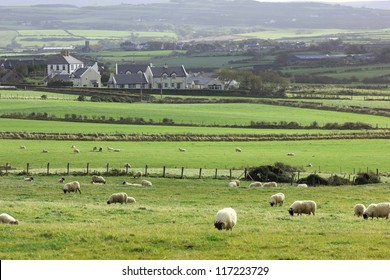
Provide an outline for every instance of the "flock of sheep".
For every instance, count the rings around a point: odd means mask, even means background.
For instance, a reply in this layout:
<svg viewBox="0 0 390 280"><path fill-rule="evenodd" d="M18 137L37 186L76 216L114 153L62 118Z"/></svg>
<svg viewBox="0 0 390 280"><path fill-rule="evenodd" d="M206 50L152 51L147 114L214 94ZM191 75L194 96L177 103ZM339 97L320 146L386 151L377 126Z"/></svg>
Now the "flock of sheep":
<svg viewBox="0 0 390 280"><path fill-rule="evenodd" d="M369 217L374 218L384 218L389 219L390 211L390 202L382 202L384 203L370 204L367 208L362 204L356 204L354 207L354 215L368 219ZM232 230L237 223L237 212L232 208L223 208L217 212L214 222L215 228L219 230ZM292 216L295 214L299 216L303 214L311 215L311 214L315 215L317 205L315 201L311 200L296 200L288 207L288 213ZM277 193L272 195L271 196L269 202L271 207L279 205L282 206L285 200L285 195L282 193ZM249 185L249 187L277 187L277 182L272 182L263 183L261 182L254 182ZM240 180L233 180L228 183L228 187L236 187L240 186ZM299 187L307 187L307 184L300 184Z"/></svg>

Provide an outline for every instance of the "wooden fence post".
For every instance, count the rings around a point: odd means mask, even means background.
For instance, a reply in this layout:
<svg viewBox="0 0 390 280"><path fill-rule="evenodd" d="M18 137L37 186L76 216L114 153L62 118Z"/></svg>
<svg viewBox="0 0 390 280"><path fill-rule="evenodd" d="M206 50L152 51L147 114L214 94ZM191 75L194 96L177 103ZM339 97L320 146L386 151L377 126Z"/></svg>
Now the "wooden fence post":
<svg viewBox="0 0 390 280"><path fill-rule="evenodd" d="M199 173L199 179L201 179L202 173L202 168L200 168Z"/></svg>
<svg viewBox="0 0 390 280"><path fill-rule="evenodd" d="M181 170L181 179L183 179L184 173L184 167L182 167Z"/></svg>
<svg viewBox="0 0 390 280"><path fill-rule="evenodd" d="M148 173L148 165L146 165L145 168L145 173L144 173L146 177Z"/></svg>
<svg viewBox="0 0 390 280"><path fill-rule="evenodd" d="M129 167L127 163L125 166L125 174L128 174L128 171Z"/></svg>
<svg viewBox="0 0 390 280"><path fill-rule="evenodd" d="M27 163L26 168L26 173L29 174L29 169L30 165L31 164Z"/></svg>
<svg viewBox="0 0 390 280"><path fill-rule="evenodd" d="M86 172L87 176L89 173L89 163L87 163Z"/></svg>
<svg viewBox="0 0 390 280"><path fill-rule="evenodd" d="M47 175L50 175L50 163L47 163Z"/></svg>
<svg viewBox="0 0 390 280"><path fill-rule="evenodd" d="M229 178L232 179L232 169L228 170L230 171Z"/></svg>
<svg viewBox="0 0 390 280"><path fill-rule="evenodd" d="M8 163L6 163L5 168L5 173L8 174L8 165L9 167Z"/></svg>
<svg viewBox="0 0 390 280"><path fill-rule="evenodd" d="M71 174L70 173L70 163L67 163L67 175Z"/></svg>
<svg viewBox="0 0 390 280"><path fill-rule="evenodd" d="M217 174L218 172L216 167L215 172L215 179L217 179Z"/></svg>
<svg viewBox="0 0 390 280"><path fill-rule="evenodd" d="M165 178L165 174L166 168L167 167L163 166L163 178Z"/></svg>
<svg viewBox="0 0 390 280"><path fill-rule="evenodd" d="M107 163L106 168L106 173L108 176L109 172L109 163Z"/></svg>

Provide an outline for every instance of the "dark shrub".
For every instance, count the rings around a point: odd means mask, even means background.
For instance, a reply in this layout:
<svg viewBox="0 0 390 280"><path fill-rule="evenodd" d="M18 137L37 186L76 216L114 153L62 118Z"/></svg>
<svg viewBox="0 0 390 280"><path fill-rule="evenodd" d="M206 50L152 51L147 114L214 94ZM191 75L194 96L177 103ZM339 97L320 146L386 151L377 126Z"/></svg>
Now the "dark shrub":
<svg viewBox="0 0 390 280"><path fill-rule="evenodd" d="M368 172L370 173L358 173L356 177L355 178L354 183L355 185L374 184L379 183L381 182L379 176L372 172Z"/></svg>
<svg viewBox="0 0 390 280"><path fill-rule="evenodd" d="M297 182L298 184L302 184L304 183L308 185L308 186L325 185L329 185L329 184L328 180L323 178L316 174L310 174L308 177L299 179Z"/></svg>
<svg viewBox="0 0 390 280"><path fill-rule="evenodd" d="M282 182L287 183L291 182L294 175L293 172L299 171L298 169L285 164L278 162L273 165L275 166L268 165L250 168L246 177L246 179L265 182L269 181Z"/></svg>
<svg viewBox="0 0 390 280"><path fill-rule="evenodd" d="M340 177L341 176L334 175L330 177L329 176L328 181L329 185L333 186L350 185L351 183L348 179Z"/></svg>

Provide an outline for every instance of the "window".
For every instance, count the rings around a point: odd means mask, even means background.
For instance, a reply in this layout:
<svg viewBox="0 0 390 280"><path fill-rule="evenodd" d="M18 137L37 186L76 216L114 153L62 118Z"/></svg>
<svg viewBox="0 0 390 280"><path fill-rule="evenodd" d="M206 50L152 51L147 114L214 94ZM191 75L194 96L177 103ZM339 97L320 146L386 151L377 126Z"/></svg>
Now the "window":
<svg viewBox="0 0 390 280"><path fill-rule="evenodd" d="M172 79L176 79L176 74L174 73L171 75Z"/></svg>
<svg viewBox="0 0 390 280"><path fill-rule="evenodd" d="M165 80L169 77L168 76L165 72L163 75L163 79Z"/></svg>
<svg viewBox="0 0 390 280"><path fill-rule="evenodd" d="M167 88L168 88L168 83L164 83L164 87Z"/></svg>

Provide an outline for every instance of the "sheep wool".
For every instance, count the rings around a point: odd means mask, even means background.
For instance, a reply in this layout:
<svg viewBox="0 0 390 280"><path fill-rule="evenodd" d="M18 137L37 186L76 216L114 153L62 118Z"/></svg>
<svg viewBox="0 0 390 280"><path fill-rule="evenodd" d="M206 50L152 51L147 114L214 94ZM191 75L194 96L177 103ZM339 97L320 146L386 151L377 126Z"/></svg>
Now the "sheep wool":
<svg viewBox="0 0 390 280"><path fill-rule="evenodd" d="M127 203L136 203L136 201L134 197L127 197Z"/></svg>
<svg viewBox="0 0 390 280"><path fill-rule="evenodd" d="M302 184L298 184L297 187L300 188L306 188L309 186L307 184L303 183Z"/></svg>
<svg viewBox="0 0 390 280"><path fill-rule="evenodd" d="M11 224L18 225L19 223L19 221L10 215L6 213L2 213L0 216L0 223L3 224Z"/></svg>
<svg viewBox="0 0 390 280"><path fill-rule="evenodd" d="M263 185L261 182L257 181L253 182L248 186L251 187L262 187Z"/></svg>
<svg viewBox="0 0 390 280"><path fill-rule="evenodd" d="M360 217L364 215L363 214L366 209L365 205L361 204L356 204L354 207L354 216Z"/></svg>
<svg viewBox="0 0 390 280"><path fill-rule="evenodd" d="M390 211L390 202L385 202L381 203L375 204L370 204L365 211L364 210L363 217L364 219L368 219L370 216L373 220L374 217L379 218L384 218L389 219Z"/></svg>
<svg viewBox="0 0 390 280"><path fill-rule="evenodd" d="M75 193L79 192L81 195L80 184L78 181L72 181L74 182L65 183L63 187L63 190L66 195L67 192L71 193L69 192L77 192Z"/></svg>
<svg viewBox="0 0 390 280"><path fill-rule="evenodd" d="M270 197L270 204L272 208L274 205L278 205L279 203L279 206L282 206L284 202L285 198L285 195L282 193L278 193L273 195Z"/></svg>
<svg viewBox="0 0 390 280"><path fill-rule="evenodd" d="M237 182L233 181L232 181L228 183L228 186L231 187L238 187Z"/></svg>
<svg viewBox="0 0 390 280"><path fill-rule="evenodd" d="M306 214L310 215L311 214L315 215L316 209L317 206L315 202L311 200L304 200L302 201L297 201L293 202L289 208L288 212L289 212L291 216L293 216L295 212L298 216L302 214Z"/></svg>
<svg viewBox="0 0 390 280"><path fill-rule="evenodd" d="M151 187L152 186L152 182L151 182L147 180L142 180L141 183L142 186Z"/></svg>
<svg viewBox="0 0 390 280"><path fill-rule="evenodd" d="M232 208L225 208L218 211L216 216L215 219L214 225L216 229L221 230L225 229L226 230L232 230L235 225L236 225L237 221L237 216L236 211Z"/></svg>
<svg viewBox="0 0 390 280"><path fill-rule="evenodd" d="M265 187L273 187L271 188L277 187L277 183L275 182L266 182L265 184L264 182L262 186Z"/></svg>
<svg viewBox="0 0 390 280"><path fill-rule="evenodd" d="M115 193L111 195L107 201L107 204L118 203L122 203L120 204L127 203L128 201L128 195L126 193L122 192L123 193Z"/></svg>
<svg viewBox="0 0 390 280"><path fill-rule="evenodd" d="M106 184L106 181L103 176L93 175L91 181L91 183Z"/></svg>

